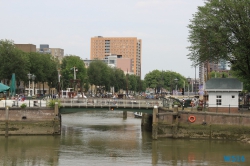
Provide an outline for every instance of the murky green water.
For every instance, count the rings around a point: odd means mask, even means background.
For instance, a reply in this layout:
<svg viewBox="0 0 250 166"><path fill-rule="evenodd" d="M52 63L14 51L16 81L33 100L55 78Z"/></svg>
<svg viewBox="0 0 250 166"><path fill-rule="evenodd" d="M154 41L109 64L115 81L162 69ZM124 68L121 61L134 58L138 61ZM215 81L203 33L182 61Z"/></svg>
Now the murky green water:
<svg viewBox="0 0 250 166"><path fill-rule="evenodd" d="M116 111L90 111L78 113L62 115L63 126L61 136L20 136L0 137L0 165L19 165L24 166L29 165L82 166L88 165L105 166L129 166L127 165L146 166L173 165L184 166L189 165L193 166L200 165L208 166L233 165L250 165L250 145L238 142L222 141L197 140L175 139L171 139L161 138L154 142L151 138L151 133L141 132L140 119L135 119L130 112L126 120L122 120L122 112ZM226 162L229 158L224 158L224 156L234 156L237 158L230 158L240 162Z"/></svg>

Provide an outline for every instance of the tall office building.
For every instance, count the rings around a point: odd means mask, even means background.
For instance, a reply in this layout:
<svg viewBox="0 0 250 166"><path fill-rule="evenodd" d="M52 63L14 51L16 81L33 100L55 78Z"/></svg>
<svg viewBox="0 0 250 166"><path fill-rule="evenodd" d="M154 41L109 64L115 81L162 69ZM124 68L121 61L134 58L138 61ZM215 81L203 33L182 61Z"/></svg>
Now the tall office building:
<svg viewBox="0 0 250 166"><path fill-rule="evenodd" d="M108 37L96 36L98 37L93 37L91 38L91 42L90 59L92 60L97 59L101 60L105 59L105 57L113 55L111 54L116 54L118 58L128 58L132 60L132 71L135 75L140 76L141 76L141 47L142 43L141 39L137 39L136 37Z"/></svg>

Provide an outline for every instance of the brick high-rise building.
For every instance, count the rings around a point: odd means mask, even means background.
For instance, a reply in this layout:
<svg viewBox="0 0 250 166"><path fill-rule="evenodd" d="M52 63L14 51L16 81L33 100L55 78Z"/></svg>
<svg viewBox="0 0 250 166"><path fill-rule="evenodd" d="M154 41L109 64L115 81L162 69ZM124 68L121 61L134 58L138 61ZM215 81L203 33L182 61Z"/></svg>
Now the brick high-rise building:
<svg viewBox="0 0 250 166"><path fill-rule="evenodd" d="M108 56L112 54L116 54L118 58L126 58L132 59L132 71L135 75L140 76L141 76L141 47L142 43L141 39L137 39L136 37L108 37L96 36L98 37L93 37L91 38L91 42L90 59L92 60L97 59L101 60Z"/></svg>

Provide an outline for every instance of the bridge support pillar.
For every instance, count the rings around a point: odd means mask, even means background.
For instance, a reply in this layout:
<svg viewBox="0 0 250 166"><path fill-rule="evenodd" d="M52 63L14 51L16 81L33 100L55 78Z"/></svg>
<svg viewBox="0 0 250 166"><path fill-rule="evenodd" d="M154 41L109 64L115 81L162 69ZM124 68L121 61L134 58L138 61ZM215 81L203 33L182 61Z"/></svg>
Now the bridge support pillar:
<svg viewBox="0 0 250 166"><path fill-rule="evenodd" d="M152 127L152 138L156 140L158 137L158 116L157 118L158 111L158 107L156 106L154 106L153 112Z"/></svg>
<svg viewBox="0 0 250 166"><path fill-rule="evenodd" d="M127 119L127 111L123 111L123 119Z"/></svg>

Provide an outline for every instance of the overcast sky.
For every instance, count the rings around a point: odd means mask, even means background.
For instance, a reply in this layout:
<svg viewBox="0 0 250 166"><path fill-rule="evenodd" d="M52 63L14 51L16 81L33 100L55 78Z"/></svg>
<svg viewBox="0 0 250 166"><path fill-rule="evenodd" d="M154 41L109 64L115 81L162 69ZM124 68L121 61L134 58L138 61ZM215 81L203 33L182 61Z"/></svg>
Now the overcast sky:
<svg viewBox="0 0 250 166"><path fill-rule="evenodd" d="M34 44L37 48L42 44L48 44L52 48L60 48L64 49L65 54L77 55L83 59L90 59L90 38L95 36L114 37L136 37L142 40L142 79L148 73L156 69L161 70L169 70L177 72L186 77L195 77L195 73L195 69L191 67L191 61L187 59L188 51L186 47L190 45L187 40L188 34L188 30L187 26L195 13L197 12L197 6L204 6L204 0L0 0L0 39L5 39L12 40L18 44ZM198 77L198 67L196 73L196 77Z"/></svg>

